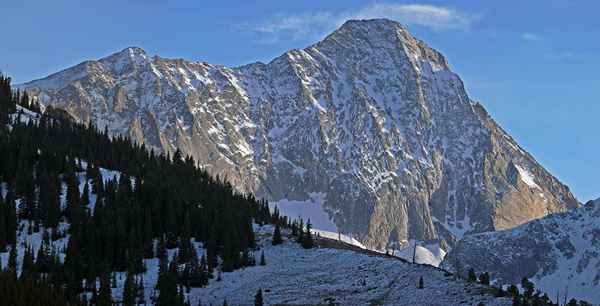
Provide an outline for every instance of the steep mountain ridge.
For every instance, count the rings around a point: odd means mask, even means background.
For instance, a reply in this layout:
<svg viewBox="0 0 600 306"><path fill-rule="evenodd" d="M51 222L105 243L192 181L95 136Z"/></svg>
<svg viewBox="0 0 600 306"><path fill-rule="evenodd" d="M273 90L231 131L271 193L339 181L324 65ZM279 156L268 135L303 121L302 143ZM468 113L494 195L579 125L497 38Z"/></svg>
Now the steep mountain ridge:
<svg viewBox="0 0 600 306"><path fill-rule="evenodd" d="M477 271L488 271L498 284L516 284L524 277L529 278L540 289L550 296L567 295L569 299L574 297L592 302L600 302L600 210L600 200L587 202L583 207L568 212L555 214L530 222L509 230L470 235L462 239L444 259L442 266L453 271L460 271L463 275L471 268Z"/></svg>
<svg viewBox="0 0 600 306"><path fill-rule="evenodd" d="M319 210L328 216L339 231L350 234L369 247L383 248L391 244L407 245L409 239L436 241L452 244L466 233L509 228L550 213L577 207L578 203L568 189L542 167L493 121L482 106L469 98L459 77L449 69L447 61L441 54L415 38L397 22L379 19L373 20L349 21L322 41L301 50L291 50L267 64L256 63L234 68L189 61L148 56L141 48L129 48L98 61L89 61L39 80L20 85L44 104L66 109L77 120L93 123L115 134L124 134L157 150L171 152L178 148L196 159L213 174L225 177L242 191L251 191L276 203L285 213L288 203L304 203L306 210Z"/></svg>

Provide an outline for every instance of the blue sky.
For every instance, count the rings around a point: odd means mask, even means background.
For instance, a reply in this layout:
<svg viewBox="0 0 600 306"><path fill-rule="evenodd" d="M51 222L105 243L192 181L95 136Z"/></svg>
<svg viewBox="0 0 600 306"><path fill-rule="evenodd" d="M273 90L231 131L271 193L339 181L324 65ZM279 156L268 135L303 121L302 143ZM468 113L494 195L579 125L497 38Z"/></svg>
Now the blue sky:
<svg viewBox="0 0 600 306"><path fill-rule="evenodd" d="M0 1L0 27L6 30L0 50L0 69L19 83L38 78L88 59L102 57L129 46L140 46L149 53L234 66L256 61L267 61L291 48L301 48L320 39L348 18L364 18L387 17L404 23L414 34L445 54L454 70L462 77L471 97L481 102L501 125L544 166L570 187L576 196L583 201L600 197L600 143L598 135L600 128L600 38L600 1L545 0L541 1L294 1L268 0L259 1L139 0L115 1L45 0Z"/></svg>

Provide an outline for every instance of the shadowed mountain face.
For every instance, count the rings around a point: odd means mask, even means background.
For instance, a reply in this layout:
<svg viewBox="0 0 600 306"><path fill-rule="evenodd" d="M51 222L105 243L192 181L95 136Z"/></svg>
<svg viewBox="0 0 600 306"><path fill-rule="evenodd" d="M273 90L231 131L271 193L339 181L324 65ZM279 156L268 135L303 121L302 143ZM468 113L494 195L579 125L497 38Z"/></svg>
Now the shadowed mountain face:
<svg viewBox="0 0 600 306"><path fill-rule="evenodd" d="M445 268L465 274L471 267L476 271L488 271L497 283L502 285L519 283L524 276L531 279L539 289L551 296L564 295L593 302L600 302L600 220L600 199L595 202L591 201L581 208L535 220L509 230L470 235L461 240L448 255L442 264Z"/></svg>
<svg viewBox="0 0 600 306"><path fill-rule="evenodd" d="M140 48L129 48L97 61L88 61L45 78L21 85L44 104L62 108L82 122L90 122L113 133L126 135L157 150L172 153L177 148L192 156L212 173L225 177L242 191L251 191L272 201L293 201L306 204L307 209L322 209L342 232L349 233L370 247L381 248L392 242L405 243L410 239L430 240L439 239L451 244L466 233L509 228L556 211L562 211L580 205L568 189L542 167L491 119L482 106L469 98L459 77L451 71L443 56L412 36L398 23L387 20L349 21L322 41L302 50L291 50L267 64L258 63L232 68L197 62L148 56Z"/></svg>

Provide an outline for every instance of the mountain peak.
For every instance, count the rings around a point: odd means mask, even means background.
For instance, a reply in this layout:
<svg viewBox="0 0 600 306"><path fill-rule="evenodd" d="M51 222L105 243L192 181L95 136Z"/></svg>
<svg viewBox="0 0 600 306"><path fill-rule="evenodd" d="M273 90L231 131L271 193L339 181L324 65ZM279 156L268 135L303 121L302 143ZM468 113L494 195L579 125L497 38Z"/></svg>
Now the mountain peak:
<svg viewBox="0 0 600 306"><path fill-rule="evenodd" d="M388 19L350 19L345 22L329 36L332 36L354 34L362 33L363 35L359 35L358 38L364 35L373 39L380 39L386 36L389 39L394 37L394 33L400 31L408 34L408 32L404 26L398 22Z"/></svg>
<svg viewBox="0 0 600 306"><path fill-rule="evenodd" d="M133 67L137 67L142 66L150 61L150 59L146 52L142 48L136 47L128 47L124 49L107 57L103 58L98 61L106 67L112 70L117 73L120 73L124 71Z"/></svg>
<svg viewBox="0 0 600 306"><path fill-rule="evenodd" d="M141 58L147 58L147 54L145 50L139 47L138 47L133 46L122 49L122 50L112 54L102 59L101 58L100 61L113 59L119 58L120 59L126 58L130 59Z"/></svg>
<svg viewBox="0 0 600 306"><path fill-rule="evenodd" d="M116 53L119 54L138 55L146 55L146 51L143 49L139 47L135 46L129 46L131 47L127 47Z"/></svg>
<svg viewBox="0 0 600 306"><path fill-rule="evenodd" d="M388 19L362 19L360 20L348 20L343 25L314 46L320 50L336 54L345 53L345 56L354 57L349 61L355 61L367 57L378 56L376 55L388 57L394 55L405 57L407 56L415 61L425 61L431 63L436 70L449 70L448 64L444 56L439 52L413 36L401 23Z"/></svg>
<svg viewBox="0 0 600 306"><path fill-rule="evenodd" d="M405 27L400 23L396 21L390 19L382 18L377 18L373 19L350 19L343 23L340 29L347 28L362 27L369 26L374 26L394 28L399 28L405 30Z"/></svg>

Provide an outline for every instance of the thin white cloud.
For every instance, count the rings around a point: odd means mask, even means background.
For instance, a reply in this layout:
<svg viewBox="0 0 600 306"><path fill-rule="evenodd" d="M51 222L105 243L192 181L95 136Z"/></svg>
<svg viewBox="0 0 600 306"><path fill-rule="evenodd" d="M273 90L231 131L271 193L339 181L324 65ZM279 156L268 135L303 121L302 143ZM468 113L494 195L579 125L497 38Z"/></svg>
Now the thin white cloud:
<svg viewBox="0 0 600 306"><path fill-rule="evenodd" d="M420 4L396 4L374 3L354 11L331 12L323 11L311 13L286 15L278 14L258 24L252 25L245 25L244 28L264 36L259 41L266 42L276 42L283 38L295 40L307 37L321 36L335 29L349 19L361 19L384 18L395 20L407 26L417 26L427 28L434 31L463 30L468 30L474 22L478 20L479 16L465 13L449 7Z"/></svg>
<svg viewBox="0 0 600 306"><path fill-rule="evenodd" d="M478 19L478 16L467 14L449 7L420 4L372 4L359 11L353 18L357 19L386 18L395 20L407 25L413 25L425 27L435 31L456 30L466 30L470 28L472 23Z"/></svg>
<svg viewBox="0 0 600 306"><path fill-rule="evenodd" d="M575 59L579 57L579 54L577 54L571 51L562 51L558 52L552 52L544 54L544 56L547 60L560 61L565 61Z"/></svg>
<svg viewBox="0 0 600 306"><path fill-rule="evenodd" d="M543 37L541 35L533 33L527 32L525 34L524 32L521 36L522 39L528 41L539 41L543 40Z"/></svg>

